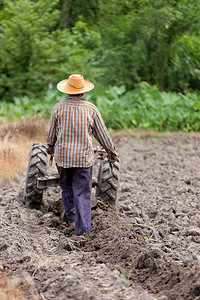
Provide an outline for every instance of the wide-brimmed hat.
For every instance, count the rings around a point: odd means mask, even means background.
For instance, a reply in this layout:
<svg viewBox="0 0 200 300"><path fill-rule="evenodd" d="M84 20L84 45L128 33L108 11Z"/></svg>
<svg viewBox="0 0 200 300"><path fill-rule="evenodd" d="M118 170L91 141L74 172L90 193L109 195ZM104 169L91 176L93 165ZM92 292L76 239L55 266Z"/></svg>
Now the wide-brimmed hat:
<svg viewBox="0 0 200 300"><path fill-rule="evenodd" d="M62 92L68 94L80 94L88 92L94 88L94 84L86 80L84 80L83 76L79 74L73 74L68 77L70 78L60 81L57 85L57 89Z"/></svg>

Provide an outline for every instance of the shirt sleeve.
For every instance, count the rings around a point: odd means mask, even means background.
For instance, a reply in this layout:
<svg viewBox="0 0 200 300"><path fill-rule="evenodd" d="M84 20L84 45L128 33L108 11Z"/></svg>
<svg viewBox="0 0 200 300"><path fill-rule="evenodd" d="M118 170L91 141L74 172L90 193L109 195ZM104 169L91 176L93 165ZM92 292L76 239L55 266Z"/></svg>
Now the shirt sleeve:
<svg viewBox="0 0 200 300"><path fill-rule="evenodd" d="M57 124L56 116L54 111L53 110L51 114L49 126L46 132L46 134L47 144L51 146L51 147L55 147L54 146L56 142L57 138L56 132Z"/></svg>
<svg viewBox="0 0 200 300"><path fill-rule="evenodd" d="M119 155L117 153L114 145L108 131L106 127L99 111L98 111L95 116L94 121L93 132L94 136L100 144L106 151L108 153L114 153L115 155Z"/></svg>

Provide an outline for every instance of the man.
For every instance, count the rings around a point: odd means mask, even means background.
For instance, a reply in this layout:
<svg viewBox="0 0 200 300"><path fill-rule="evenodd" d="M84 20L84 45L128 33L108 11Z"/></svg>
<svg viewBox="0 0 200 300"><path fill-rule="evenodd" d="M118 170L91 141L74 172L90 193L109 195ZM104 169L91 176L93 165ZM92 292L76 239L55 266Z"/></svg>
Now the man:
<svg viewBox="0 0 200 300"><path fill-rule="evenodd" d="M105 150L108 154L108 159L114 163L118 158L117 152L106 127L96 106L89 102L82 99L84 93L88 92L94 88L94 84L84 79L82 75L78 74L72 74L69 78L58 83L57 88L60 91L68 95L67 99L59 102L54 107L51 114L50 123L47 132L47 142L48 146L46 151L50 155L55 155L55 160L60 177L60 186L62 190L62 198L65 210L67 220L72 229L75 229L75 234L80 235L90 233L91 221L91 202L92 180L92 166L94 162L93 139L93 135Z"/></svg>

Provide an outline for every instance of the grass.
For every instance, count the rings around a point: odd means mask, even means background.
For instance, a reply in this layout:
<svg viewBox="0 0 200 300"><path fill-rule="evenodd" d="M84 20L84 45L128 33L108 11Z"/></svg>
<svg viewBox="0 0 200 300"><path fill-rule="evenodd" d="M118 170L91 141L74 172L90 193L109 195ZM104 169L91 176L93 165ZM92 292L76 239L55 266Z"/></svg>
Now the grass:
<svg viewBox="0 0 200 300"><path fill-rule="evenodd" d="M4 122L0 124L0 164L1 168L0 177L0 182L7 181L13 178L18 174L25 174L28 162L29 152L32 145L35 141L45 142L45 131L47 127L47 121L40 120L36 118L28 119L19 122Z"/></svg>
<svg viewBox="0 0 200 300"><path fill-rule="evenodd" d="M131 273L130 273L126 276L125 272L124 272L123 268L120 267L120 271L123 276L124 280L125 280L125 284L126 288L124 289L122 289L123 294L126 294L131 295L132 292L131 287L130 281L129 281L131 277Z"/></svg>
<svg viewBox="0 0 200 300"><path fill-rule="evenodd" d="M149 156L155 156L156 154L156 150L153 150L149 152L148 155Z"/></svg>
<svg viewBox="0 0 200 300"><path fill-rule="evenodd" d="M3 141L0 146L0 164L1 166L0 181L4 180L8 180L17 173L23 173L24 168L25 170L26 163L25 159L27 156L26 151L27 153L28 149L26 149L26 143L22 142L23 143L17 143L17 141L13 140L3 140ZM22 159L23 155L20 154L24 153L25 155L23 161Z"/></svg>

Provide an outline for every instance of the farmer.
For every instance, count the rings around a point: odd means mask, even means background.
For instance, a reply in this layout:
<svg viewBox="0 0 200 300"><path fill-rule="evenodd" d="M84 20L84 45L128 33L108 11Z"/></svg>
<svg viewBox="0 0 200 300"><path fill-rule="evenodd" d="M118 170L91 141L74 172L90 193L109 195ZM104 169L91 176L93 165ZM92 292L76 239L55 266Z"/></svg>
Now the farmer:
<svg viewBox="0 0 200 300"><path fill-rule="evenodd" d="M83 99L84 93L88 92L94 88L94 84L84 79L82 75L78 74L72 74L69 78L62 81L57 84L57 89L62 92L68 95L67 99L59 102L55 105L51 113L49 126L46 133L48 146L46 151L51 156L55 154L55 160L60 177L59 184L62 190L62 200L64 205L66 217L71 229L74 230L76 235L89 234L91 226L91 202L92 180L92 166L94 162L93 139L93 135L105 150L108 154L108 158L113 164L118 158L117 152L106 127L102 119L99 111L95 105Z"/></svg>

